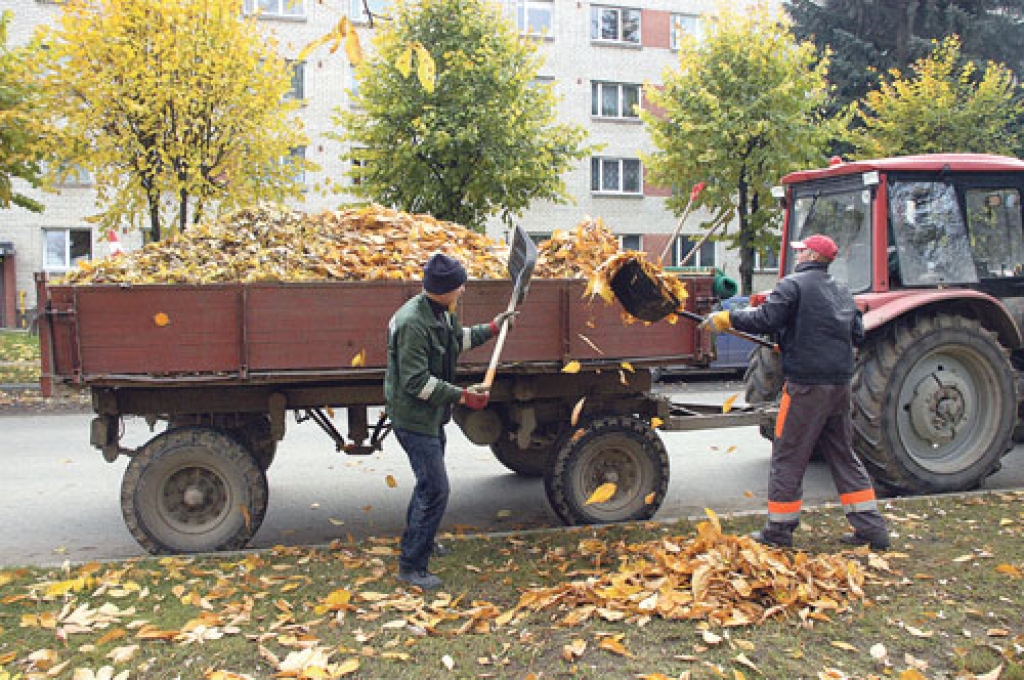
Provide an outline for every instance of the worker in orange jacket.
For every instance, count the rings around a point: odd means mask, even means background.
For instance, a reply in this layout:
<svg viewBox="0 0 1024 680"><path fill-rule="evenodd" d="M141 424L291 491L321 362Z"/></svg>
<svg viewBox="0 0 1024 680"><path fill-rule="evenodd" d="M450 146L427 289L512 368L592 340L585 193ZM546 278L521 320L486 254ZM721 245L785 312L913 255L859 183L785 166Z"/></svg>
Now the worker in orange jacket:
<svg viewBox="0 0 1024 680"><path fill-rule="evenodd" d="M719 332L732 328L757 334L778 333L785 383L776 424L769 483L768 520L764 528L751 536L761 543L781 547L793 546L793 531L798 527L802 506L802 484L807 465L816 449L828 463L846 515L854 531L840 538L847 543L882 550L889 547L889 531L878 509L875 492L866 469L852 449L851 384L854 368L854 347L863 341L864 331L860 313L848 289L827 272L837 253L837 246L831 238L818 234L791 244L796 253L797 264L792 273L781 280L762 305L750 309L716 312L705 322Z"/></svg>

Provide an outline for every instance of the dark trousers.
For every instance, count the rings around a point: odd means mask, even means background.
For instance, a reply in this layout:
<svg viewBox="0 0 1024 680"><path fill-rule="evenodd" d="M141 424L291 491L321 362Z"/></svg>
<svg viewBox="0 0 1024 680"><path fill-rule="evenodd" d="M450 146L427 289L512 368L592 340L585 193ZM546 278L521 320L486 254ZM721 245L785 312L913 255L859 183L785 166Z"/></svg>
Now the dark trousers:
<svg viewBox="0 0 1024 680"><path fill-rule="evenodd" d="M872 535L886 532L885 522L878 510L875 493L868 472L853 450L852 441L853 437L851 415L851 388L849 384L831 385L815 385L786 383L776 429L772 455L769 489L769 521L779 525L796 527L802 506L802 484L807 465L816 449L828 464L848 521L857 532Z"/></svg>
<svg viewBox="0 0 1024 680"><path fill-rule="evenodd" d="M446 439L443 429L437 437L425 435L401 429L395 428L394 433L407 455L416 479L416 483L407 509L406 526L402 536L399 563L402 570L426 570L435 537L447 506L450 488L444 459Z"/></svg>

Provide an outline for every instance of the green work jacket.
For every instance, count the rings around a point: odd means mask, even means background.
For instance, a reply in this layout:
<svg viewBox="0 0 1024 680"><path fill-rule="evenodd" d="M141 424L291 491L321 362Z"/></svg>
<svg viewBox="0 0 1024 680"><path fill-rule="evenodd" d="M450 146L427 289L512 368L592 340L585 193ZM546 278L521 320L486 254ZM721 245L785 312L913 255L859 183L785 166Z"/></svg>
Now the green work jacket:
<svg viewBox="0 0 1024 680"><path fill-rule="evenodd" d="M420 293L402 306L390 319L388 331L388 359L384 382L384 393L387 413L393 426L431 436L439 436L442 425L449 419L451 406L459 401L463 389L453 384L458 357L461 352L478 346L494 337L492 324L486 323L463 328L454 314L446 311L439 319L435 314L425 293Z"/></svg>

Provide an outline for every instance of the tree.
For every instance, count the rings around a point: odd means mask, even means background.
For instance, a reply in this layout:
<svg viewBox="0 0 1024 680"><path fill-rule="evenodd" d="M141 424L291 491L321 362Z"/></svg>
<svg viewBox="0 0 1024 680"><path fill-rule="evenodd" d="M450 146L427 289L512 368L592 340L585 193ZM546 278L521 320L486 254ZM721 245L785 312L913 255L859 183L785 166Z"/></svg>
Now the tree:
<svg viewBox="0 0 1024 680"><path fill-rule="evenodd" d="M905 77L897 70L890 71L890 78L853 107L862 126L851 133L850 140L858 157L882 157L910 154L942 152L980 152L1012 155L1024 142L1018 122L1024 115L1024 104L1014 98L1015 87L1013 73L1005 67L989 62L979 79L974 62L962 62L959 39L953 37L935 43L932 55L918 60L912 67L913 77Z"/></svg>
<svg viewBox="0 0 1024 680"><path fill-rule="evenodd" d="M10 12L3 12L0 16L0 208L6 209L16 205L37 212L42 211L43 207L39 202L15 190L13 180L19 179L36 188L40 183L40 170L37 158L39 151L32 129L34 94L24 81L22 66L19 56L7 48L7 29L10 18Z"/></svg>
<svg viewBox="0 0 1024 680"><path fill-rule="evenodd" d="M640 112L659 151L644 158L650 180L658 185L688 187L706 179L707 187L699 200L712 211L713 219L704 228L735 216L739 231L726 237L740 252L740 274L743 293L751 292L755 252L777 248L774 226L778 216L769 193L771 185L789 171L822 164L824 147L835 126L820 115L828 93L826 81L828 59L817 54L812 43L795 43L787 19L759 8L739 13L722 4L719 16L710 22L701 42L690 37L681 41L677 69L666 71L663 89L647 88L654 109ZM674 195L667 203L678 214L685 206L687 195Z"/></svg>
<svg viewBox="0 0 1024 680"><path fill-rule="evenodd" d="M424 0L416 3L396 3L388 21L378 21L372 56L357 66L358 92L353 95L353 110L338 110L336 119L343 129L331 136L348 145L343 158L354 161L352 193L408 211L425 212L481 231L488 216L498 214L507 222L536 199L569 200L559 175L588 153L583 128L556 123L556 103L550 87L536 82L540 61L534 43L520 38L497 4L489 0Z"/></svg>
<svg viewBox="0 0 1024 680"><path fill-rule="evenodd" d="M148 239L157 240L174 228L183 230L208 211L220 211L259 200L278 200L300 194L295 174L307 164L301 160L288 162L291 150L306 143L300 122L289 115L299 104L284 99L290 85L290 66L276 53L274 44L260 36L254 18L242 19L237 0L67 0L57 26L36 39L36 60L43 65L38 78L48 97L51 115L41 122L53 143L50 148L55 176L79 166L94 172L102 213L97 219L108 226L126 221L137 226L148 222Z"/></svg>
<svg viewBox="0 0 1024 680"><path fill-rule="evenodd" d="M839 111L877 87L885 73L894 68L904 70L931 51L933 42L955 34L962 37L964 57L982 66L989 61L1007 64L1019 77L1024 76L1024 4L1019 0L910 0L906 2L878 2L874 0L794 0L783 3L794 20L794 33L798 40L814 40L820 52L830 48L833 54L830 72L836 87L833 111Z"/></svg>

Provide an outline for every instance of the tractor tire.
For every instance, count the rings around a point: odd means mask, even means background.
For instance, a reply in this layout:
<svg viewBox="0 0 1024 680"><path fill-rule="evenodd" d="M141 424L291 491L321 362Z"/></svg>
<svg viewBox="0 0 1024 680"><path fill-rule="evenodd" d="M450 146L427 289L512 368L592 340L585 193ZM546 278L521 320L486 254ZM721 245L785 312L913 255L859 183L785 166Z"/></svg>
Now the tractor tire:
<svg viewBox="0 0 1024 680"><path fill-rule="evenodd" d="M122 479L121 500L122 513L129 530L140 545L152 553L189 553L239 549L245 547L264 519L268 501L268 485L265 475L246 448L226 432L209 427L187 426L168 430L151 440L131 460Z"/></svg>
<svg viewBox="0 0 1024 680"><path fill-rule="evenodd" d="M658 510L665 498L669 481L669 463L666 450L656 431L645 421L631 416L612 416L597 419L586 425L582 436L568 440L551 460L551 465L545 476L545 489L551 507L566 524L575 525L634 521L650 519ZM617 486L614 495L606 502L587 505L587 501L598 487L610 481Z"/></svg>
<svg viewBox="0 0 1024 680"><path fill-rule="evenodd" d="M763 347L758 347L752 352L744 377L746 402L751 405L775 404L780 400L784 383L781 355L771 348ZM774 420L770 423L763 423L760 427L760 435L770 441L774 441Z"/></svg>
<svg viewBox="0 0 1024 680"><path fill-rule="evenodd" d="M905 493L937 493L975 488L998 467L1001 456L1010 448L1017 412L1016 384L1007 351L977 321L953 314L918 314L897 322L888 332L874 339L862 352L853 384L854 448L874 478L887 489Z"/></svg>

